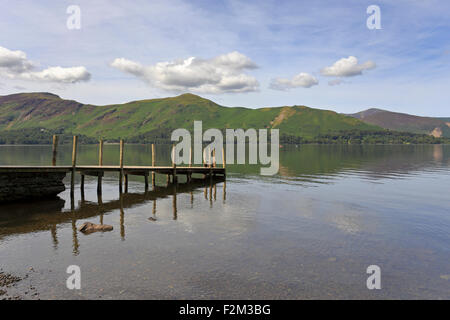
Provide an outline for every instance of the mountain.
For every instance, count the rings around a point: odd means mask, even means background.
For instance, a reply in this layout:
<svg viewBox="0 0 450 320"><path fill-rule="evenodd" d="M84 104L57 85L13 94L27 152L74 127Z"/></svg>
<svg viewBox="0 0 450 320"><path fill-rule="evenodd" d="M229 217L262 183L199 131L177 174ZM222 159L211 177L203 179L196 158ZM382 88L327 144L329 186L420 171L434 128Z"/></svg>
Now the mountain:
<svg viewBox="0 0 450 320"><path fill-rule="evenodd" d="M450 118L440 118L424 117L401 113L393 112L385 110L372 108L367 110L352 114L347 114L368 124L376 125L386 129L399 131L433 135L435 137L450 137Z"/></svg>
<svg viewBox="0 0 450 320"><path fill-rule="evenodd" d="M111 140L122 138L129 139L136 137L146 138L150 137L169 138L171 131L177 128L185 128L192 130L194 120L203 120L203 130L210 128L244 128L280 128L280 134L308 139L312 139L320 135L352 130L371 131L380 131L380 127L332 111L315 109L304 106L277 107L254 109L239 107L224 107L194 94L184 94L174 97L157 99L133 101L128 103L100 106L84 104L71 100L65 100L56 95L49 93L20 93L0 97L0 137L9 132L28 132L31 136L36 130L80 134L96 139L100 137Z"/></svg>

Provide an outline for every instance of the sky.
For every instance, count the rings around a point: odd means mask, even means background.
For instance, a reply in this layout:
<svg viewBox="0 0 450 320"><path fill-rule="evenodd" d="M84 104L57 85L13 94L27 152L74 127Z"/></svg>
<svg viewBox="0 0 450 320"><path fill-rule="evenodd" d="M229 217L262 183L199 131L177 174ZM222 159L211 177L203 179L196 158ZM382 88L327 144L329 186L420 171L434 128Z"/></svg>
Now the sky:
<svg viewBox="0 0 450 320"><path fill-rule="evenodd" d="M450 0L430 0L266 1L154 0L138 1L40 1L0 0L0 95L22 92L52 92L66 99L100 105L171 96L191 92L226 106L243 106L253 108L272 106L300 105L346 113L356 112L373 107L426 116L450 116Z"/></svg>

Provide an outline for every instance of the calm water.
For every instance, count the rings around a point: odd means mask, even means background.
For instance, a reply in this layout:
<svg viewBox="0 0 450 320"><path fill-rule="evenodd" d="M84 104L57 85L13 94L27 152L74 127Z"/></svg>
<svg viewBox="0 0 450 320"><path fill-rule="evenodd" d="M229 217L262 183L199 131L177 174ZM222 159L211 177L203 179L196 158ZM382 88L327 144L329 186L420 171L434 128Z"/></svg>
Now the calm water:
<svg viewBox="0 0 450 320"><path fill-rule="evenodd" d="M158 176L156 189L144 194L143 179L131 177L128 194L119 197L117 177L112 174L105 177L102 197L97 197L95 177L87 177L84 200L78 188L73 202L67 190L59 195L60 200L0 206L0 268L5 272L28 277L9 290L9 294L19 293L23 298L50 298L189 299L217 298L262 299L309 299L313 298L352 299L399 298L450 298L450 146L300 146L281 149L279 176L261 177L257 166L228 166L226 181L200 182L166 186L166 177ZM51 164L51 146L1 146L0 151L0 165ZM147 165L152 161L149 146L134 145L126 147L125 164ZM70 265L81 266L82 289L71 291L66 288L66 268ZM79 233L75 228L87 221L114 225L114 231L86 235ZM381 290L367 290L366 285L366 267L374 264L381 267ZM80 146L79 164L94 164L98 161L96 146ZM105 149L105 164L118 164L118 146L107 145ZM168 163L169 149L157 146L157 164ZM59 152L59 164L70 164L70 146Z"/></svg>

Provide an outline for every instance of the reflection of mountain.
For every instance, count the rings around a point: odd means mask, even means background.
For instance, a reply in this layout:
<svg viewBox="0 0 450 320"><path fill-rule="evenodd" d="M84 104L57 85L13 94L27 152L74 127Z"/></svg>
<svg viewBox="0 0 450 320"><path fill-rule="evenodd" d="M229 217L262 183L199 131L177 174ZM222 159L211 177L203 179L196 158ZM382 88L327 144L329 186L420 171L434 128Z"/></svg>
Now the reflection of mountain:
<svg viewBox="0 0 450 320"><path fill-rule="evenodd" d="M190 183L180 184L171 184L165 187L156 187L152 190L142 194L132 193L124 193L119 199L103 203L100 196L97 203L89 202L81 200L77 208L68 212L63 211L65 201L61 199L17 204L6 204L1 206L0 221L0 239L6 236L50 230L52 233L56 233L56 226L60 224L71 223L74 227L77 220L90 218L99 216L102 222L102 215L107 214L118 209L122 210L150 201L154 201L178 194L191 192L200 188L216 186L216 184L224 181L222 177L217 177L212 180L206 179L194 179ZM176 197L174 197L175 201L173 204L176 211Z"/></svg>

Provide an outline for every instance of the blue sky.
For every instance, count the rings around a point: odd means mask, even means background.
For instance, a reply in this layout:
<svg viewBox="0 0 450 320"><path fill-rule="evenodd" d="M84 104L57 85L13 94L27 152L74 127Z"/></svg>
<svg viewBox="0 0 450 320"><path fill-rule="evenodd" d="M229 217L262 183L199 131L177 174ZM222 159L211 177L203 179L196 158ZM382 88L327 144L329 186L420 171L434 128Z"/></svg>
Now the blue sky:
<svg viewBox="0 0 450 320"><path fill-rule="evenodd" d="M192 92L227 106L262 107L266 106L301 105L344 112L354 112L373 107L428 116L450 116L450 2L445 0L339 1L188 1L177 0L132 1L0 1L0 49L0 95L18 92L47 91L85 103L101 104L118 103L141 99L171 96L184 92ZM378 5L381 12L381 29L368 30L366 8L371 5ZM66 13L68 5L78 5L81 10L81 29L67 29L66 22L70 15Z"/></svg>

